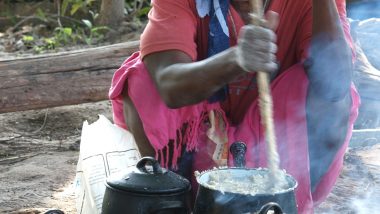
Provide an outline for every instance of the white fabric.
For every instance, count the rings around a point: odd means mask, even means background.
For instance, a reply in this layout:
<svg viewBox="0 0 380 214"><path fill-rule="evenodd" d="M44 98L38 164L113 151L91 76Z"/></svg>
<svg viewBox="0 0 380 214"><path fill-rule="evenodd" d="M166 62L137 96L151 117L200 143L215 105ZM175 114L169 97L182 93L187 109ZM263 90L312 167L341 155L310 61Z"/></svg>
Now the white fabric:
<svg viewBox="0 0 380 214"><path fill-rule="evenodd" d="M210 10L211 2L210 0L196 0L196 6L199 17L203 18L207 15L209 15Z"/></svg>

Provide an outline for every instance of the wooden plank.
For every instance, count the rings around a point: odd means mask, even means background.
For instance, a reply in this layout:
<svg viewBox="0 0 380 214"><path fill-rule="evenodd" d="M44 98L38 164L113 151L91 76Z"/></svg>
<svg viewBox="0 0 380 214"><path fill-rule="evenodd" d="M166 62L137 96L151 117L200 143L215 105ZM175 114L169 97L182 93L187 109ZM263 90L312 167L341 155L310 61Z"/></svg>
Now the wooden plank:
<svg viewBox="0 0 380 214"><path fill-rule="evenodd" d="M0 60L0 113L44 108L98 101L108 99L107 95L111 80L114 72L130 54L138 50L139 45L138 41L123 43L100 47L67 52L29 57L20 59Z"/></svg>

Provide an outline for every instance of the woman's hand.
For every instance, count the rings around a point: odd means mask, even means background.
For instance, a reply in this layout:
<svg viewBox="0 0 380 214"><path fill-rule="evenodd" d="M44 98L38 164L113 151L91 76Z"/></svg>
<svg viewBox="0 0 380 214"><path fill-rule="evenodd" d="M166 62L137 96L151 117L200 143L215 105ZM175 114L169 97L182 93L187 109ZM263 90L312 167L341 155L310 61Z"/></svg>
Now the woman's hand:
<svg viewBox="0 0 380 214"><path fill-rule="evenodd" d="M244 70L248 72L259 71L274 72L277 68L277 61L275 55L277 51L276 39L276 35L274 31L277 27L278 21L278 14L274 12L270 11L267 14L267 19L263 21L262 26L247 25L243 27L240 31L238 42L236 49L236 57L238 65Z"/></svg>

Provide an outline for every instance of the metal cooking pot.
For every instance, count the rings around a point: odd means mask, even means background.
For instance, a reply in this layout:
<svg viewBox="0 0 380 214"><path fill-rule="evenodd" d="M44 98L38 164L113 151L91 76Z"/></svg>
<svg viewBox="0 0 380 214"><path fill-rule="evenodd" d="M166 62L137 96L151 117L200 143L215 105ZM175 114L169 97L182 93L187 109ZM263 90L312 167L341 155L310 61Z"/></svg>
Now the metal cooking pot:
<svg viewBox="0 0 380 214"><path fill-rule="evenodd" d="M284 172L285 179L287 183L286 187L273 193L269 191L264 193L260 192L254 195L231 192L223 192L220 190L213 189L209 184L211 177L220 176L221 173L228 173L229 178L237 181L241 181L251 176L259 175L262 176L267 176L269 172L267 169L257 169L235 168L222 168L220 169L215 169L203 172L197 175L196 177L199 187L194 208L194 214L227 214L258 213L263 214L271 210L275 213L288 213L292 214L297 213L297 208L294 190L297 186L296 180L292 177Z"/></svg>
<svg viewBox="0 0 380 214"><path fill-rule="evenodd" d="M103 199L102 212L104 214L123 214L127 213L132 214L188 214L191 210L190 206L191 200L190 190L191 188L189 181L177 174L166 169L160 167L159 163L153 157L143 157L137 164L135 170L123 176L110 176L106 182L106 191Z"/></svg>

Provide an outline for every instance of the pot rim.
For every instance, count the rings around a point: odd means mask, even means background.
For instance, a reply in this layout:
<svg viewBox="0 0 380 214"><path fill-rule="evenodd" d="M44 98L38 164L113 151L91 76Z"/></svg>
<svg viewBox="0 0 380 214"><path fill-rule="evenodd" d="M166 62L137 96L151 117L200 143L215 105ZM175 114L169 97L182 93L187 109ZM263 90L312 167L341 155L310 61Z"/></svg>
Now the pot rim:
<svg viewBox="0 0 380 214"><path fill-rule="evenodd" d="M113 186L106 182L105 183L106 189L107 189L121 193L126 194L141 196L145 196L143 197L149 196L153 197L162 196L169 196L185 194L191 190L191 186L188 187L188 188L178 191L172 191L152 192L137 191L120 189Z"/></svg>
<svg viewBox="0 0 380 214"><path fill-rule="evenodd" d="M250 171L254 172L255 171L262 171L269 172L269 168L251 168L231 167L218 167L220 168L215 168L208 170L203 171L199 173L200 172L196 172L195 175L197 183L204 188L206 188L213 191L217 191L223 193L252 196L264 196L287 193L293 191L298 187L298 183L294 177L289 174L284 170L282 170L282 171L285 176L287 181L289 182L289 181L293 183L289 188L278 191L274 193L266 193L248 194L233 192L227 191L223 191L211 188L207 185L200 181L201 177L206 174L217 171L223 171L230 170L234 171L239 170Z"/></svg>

